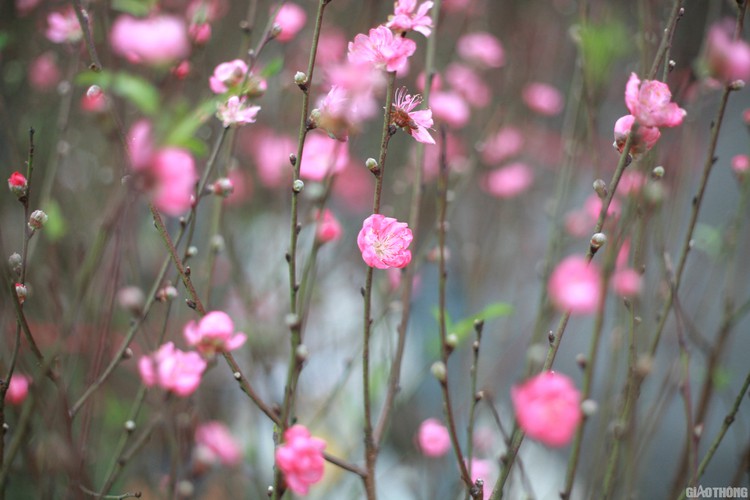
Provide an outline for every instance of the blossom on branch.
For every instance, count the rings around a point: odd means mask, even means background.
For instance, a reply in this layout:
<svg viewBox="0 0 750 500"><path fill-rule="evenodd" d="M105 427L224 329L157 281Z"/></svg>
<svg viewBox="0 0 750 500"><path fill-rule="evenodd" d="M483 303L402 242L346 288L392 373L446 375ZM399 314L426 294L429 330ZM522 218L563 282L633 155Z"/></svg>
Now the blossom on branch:
<svg viewBox="0 0 750 500"><path fill-rule="evenodd" d="M277 465L281 471L288 487L295 493L302 495L307 494L311 485L319 482L322 478L324 470L324 459L323 454L326 444L322 439L311 436L307 428L298 424L291 427L284 432L284 443L277 448L275 455Z"/></svg>
<svg viewBox="0 0 750 500"><path fill-rule="evenodd" d="M203 316L198 322L190 321L184 328L183 333L185 338L189 345L194 346L201 354L211 356L218 352L226 352L234 350L242 346L247 339L246 334L234 331L234 324L231 318L225 313L221 311L212 311Z"/></svg>
<svg viewBox="0 0 750 500"><path fill-rule="evenodd" d="M386 26L392 30L398 32L416 31L422 34L426 37L430 36L432 29L432 18L427 14L433 5L433 1L426 1L417 7L417 0L397 0L395 4L394 14L389 16L389 20Z"/></svg>
<svg viewBox="0 0 750 500"><path fill-rule="evenodd" d="M398 221L394 218L386 217L380 214L373 214L364 220L362 229L358 235L357 242L363 258L368 266L380 269L397 268L402 268L409 264L412 258L411 251L407 249L413 238L412 232L406 223Z"/></svg>
<svg viewBox="0 0 750 500"><path fill-rule="evenodd" d="M432 110L428 109L414 111L414 108L418 106L422 101L422 97L418 94L414 96L407 94L407 88L403 87L395 92L394 102L392 107L390 119L392 123L401 128L419 142L427 144L435 144L435 140L430 135L427 129L433 125Z"/></svg>
<svg viewBox="0 0 750 500"><path fill-rule="evenodd" d="M157 385L182 397L188 396L194 392L200 383L202 375L208 365L197 352L185 352L175 348L173 342L168 342L160 347L158 351L148 356L141 357L138 366L142 381L148 388Z"/></svg>
<svg viewBox="0 0 750 500"><path fill-rule="evenodd" d="M662 82L654 80L647 80L641 81L635 73L631 74L626 86L625 99L627 108L635 118L639 125L649 127L674 127L681 124L687 112L671 101L672 96L668 86Z"/></svg>
<svg viewBox="0 0 750 500"><path fill-rule="evenodd" d="M401 70L406 64L408 59L416 50L416 43L412 40L394 35L392 31L383 25L370 30L368 35L360 34L356 35L353 42L349 42L348 49L348 60L352 63L369 63L379 69L393 72Z"/></svg>
<svg viewBox="0 0 750 500"><path fill-rule="evenodd" d="M257 115L261 108L256 105L248 105L246 97L231 96L225 103L218 104L217 117L222 121L223 127L237 126L241 126L255 122Z"/></svg>

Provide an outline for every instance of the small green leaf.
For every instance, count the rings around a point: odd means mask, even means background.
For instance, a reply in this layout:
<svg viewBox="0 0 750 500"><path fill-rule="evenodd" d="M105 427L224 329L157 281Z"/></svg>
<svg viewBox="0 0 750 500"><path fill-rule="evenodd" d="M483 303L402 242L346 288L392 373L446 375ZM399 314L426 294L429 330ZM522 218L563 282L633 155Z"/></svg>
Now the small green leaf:
<svg viewBox="0 0 750 500"><path fill-rule="evenodd" d="M707 254L710 258L715 259L719 257L721 252L722 240L720 231L715 227L702 223L698 223L695 228L693 241L696 248Z"/></svg>
<svg viewBox="0 0 750 500"><path fill-rule="evenodd" d="M597 87L608 81L611 68L616 63L618 58L627 53L631 45L624 24L616 19L597 24L591 24L581 27L578 33L584 62L584 71L588 82Z"/></svg>
<svg viewBox="0 0 750 500"><path fill-rule="evenodd" d="M171 124L164 140L165 145L169 145L188 148L198 155L203 155L207 153L207 145L194 136L200 126L213 117L216 110L216 99L210 99L198 105L192 112L186 113L181 116L174 117L170 120Z"/></svg>
<svg viewBox="0 0 750 500"><path fill-rule="evenodd" d="M723 366L717 366L712 375L712 381L715 388L720 391L728 386L731 380L731 373L729 369Z"/></svg>
<svg viewBox="0 0 750 500"><path fill-rule="evenodd" d="M455 333L460 341L464 340L473 331L475 320L481 320L486 321L500 317L507 316L513 313L513 307L509 304L500 302L487 305L482 311L459 322L452 328L451 333Z"/></svg>
<svg viewBox="0 0 750 500"><path fill-rule="evenodd" d="M137 17L145 17L151 12L156 2L153 0L113 0L111 5L114 10L130 14Z"/></svg>
<svg viewBox="0 0 750 500"><path fill-rule="evenodd" d="M48 216L48 220L44 227L44 233L50 241L55 242L61 239L67 232L67 224L59 205L56 200L51 200L45 208L45 212Z"/></svg>
<svg viewBox="0 0 750 500"><path fill-rule="evenodd" d="M280 73L283 68L284 62L283 58L277 57L267 63L260 72L260 77L267 79L272 77Z"/></svg>
<svg viewBox="0 0 750 500"><path fill-rule="evenodd" d="M158 111L159 101L159 94L156 88L148 81L140 77L123 72L120 72L115 76L112 87L112 91L116 94L129 100L138 107L140 111L147 115L153 115Z"/></svg>
<svg viewBox="0 0 750 500"><path fill-rule="evenodd" d="M10 40L10 36L7 32L3 31L0 31L0 51L2 51L8 44Z"/></svg>

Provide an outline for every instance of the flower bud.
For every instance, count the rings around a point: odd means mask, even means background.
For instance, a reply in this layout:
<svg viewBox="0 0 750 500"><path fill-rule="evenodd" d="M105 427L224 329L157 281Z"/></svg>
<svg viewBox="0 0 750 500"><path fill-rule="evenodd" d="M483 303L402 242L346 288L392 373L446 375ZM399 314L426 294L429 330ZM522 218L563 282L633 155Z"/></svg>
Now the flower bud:
<svg viewBox="0 0 750 500"><path fill-rule="evenodd" d="M20 198L26 195L28 187L28 181L24 175L16 171L12 173L8 180L8 186L11 192L18 198Z"/></svg>
<svg viewBox="0 0 750 500"><path fill-rule="evenodd" d="M300 87L304 86L308 83L308 79L307 75L303 72L299 71L297 71L294 76L294 83Z"/></svg>
<svg viewBox="0 0 750 500"><path fill-rule="evenodd" d="M233 182L228 178L224 177L218 179L211 185L210 190L212 194L226 198L233 193L234 189Z"/></svg>
<svg viewBox="0 0 750 500"><path fill-rule="evenodd" d="M308 348L303 344L299 344L301 345L298 345L295 351L295 355L297 363L302 363L306 361L309 355L309 353Z"/></svg>
<svg viewBox="0 0 750 500"><path fill-rule="evenodd" d="M222 235L217 234L212 236L210 240L210 247L211 251L218 254L224 251L225 247L225 241Z"/></svg>
<svg viewBox="0 0 750 500"><path fill-rule="evenodd" d="M117 300L120 306L120 307L134 315L139 315L143 309L145 302L145 296L142 290L135 286L127 286L117 291Z"/></svg>
<svg viewBox="0 0 750 500"><path fill-rule="evenodd" d="M20 275L21 270L23 261L21 255L17 253L12 253L8 260L8 263L12 272L16 274Z"/></svg>
<svg viewBox="0 0 750 500"><path fill-rule="evenodd" d="M375 159L371 158L368 158L365 163L365 165L374 175L378 175L380 173L380 169L378 163Z"/></svg>
<svg viewBox="0 0 750 500"><path fill-rule="evenodd" d="M735 91L743 89L745 85L745 81L739 79L730 83L729 88L730 90Z"/></svg>
<svg viewBox="0 0 750 500"><path fill-rule="evenodd" d="M595 233L590 240L590 246L592 250L597 250L603 246L606 243L607 239L606 235L603 233Z"/></svg>
<svg viewBox="0 0 750 500"><path fill-rule="evenodd" d="M593 184L593 187L600 199L605 199L608 193L607 185L604 180L600 179L596 179Z"/></svg>
<svg viewBox="0 0 750 500"><path fill-rule="evenodd" d="M44 211L40 210L35 210L30 216L28 224L28 227L33 230L37 230L42 228L47 223L48 217Z"/></svg>
<svg viewBox="0 0 750 500"><path fill-rule="evenodd" d="M294 180L292 188L294 193L300 193L304 188L304 183L301 179L298 179Z"/></svg>
<svg viewBox="0 0 750 500"><path fill-rule="evenodd" d="M275 23L272 27L269 35L272 39L273 38L279 37L277 36L281 34L282 29L281 25Z"/></svg>
<svg viewBox="0 0 750 500"><path fill-rule="evenodd" d="M441 383L445 383L447 379L447 370L445 364L441 361L436 361L431 367L431 371L434 377Z"/></svg>
<svg viewBox="0 0 750 500"><path fill-rule="evenodd" d="M654 167L651 173L652 178L655 179L662 179L665 173L665 170L663 166L657 166L655 167Z"/></svg>
<svg viewBox="0 0 750 500"><path fill-rule="evenodd" d="M178 292L176 288L172 285L167 285L158 291L156 297L160 302L165 302L173 300L178 297Z"/></svg>
<svg viewBox="0 0 750 500"><path fill-rule="evenodd" d="M587 399L581 402L581 411L585 416L589 417L595 414L598 410L598 404L593 399Z"/></svg>
<svg viewBox="0 0 750 500"><path fill-rule="evenodd" d="M129 433L131 433L136 429L136 425L134 421L132 420L127 420L124 425L125 430Z"/></svg>
<svg viewBox="0 0 750 500"><path fill-rule="evenodd" d="M27 288L24 284L20 283L16 283L15 286L15 290L20 304L23 304L25 301L28 293Z"/></svg>

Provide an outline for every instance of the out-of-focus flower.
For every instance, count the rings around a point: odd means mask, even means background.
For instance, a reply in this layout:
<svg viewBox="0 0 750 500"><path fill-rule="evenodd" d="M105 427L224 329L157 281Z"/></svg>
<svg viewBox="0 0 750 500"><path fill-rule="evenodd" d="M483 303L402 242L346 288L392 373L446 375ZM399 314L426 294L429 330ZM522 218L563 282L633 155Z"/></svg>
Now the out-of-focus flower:
<svg viewBox="0 0 750 500"><path fill-rule="evenodd" d="M192 66L189 60L180 61L176 66L171 69L171 73L178 79L182 80L186 78L190 73L192 69Z"/></svg>
<svg viewBox="0 0 750 500"><path fill-rule="evenodd" d="M132 170L138 172L148 168L154 152L154 148L151 136L152 128L151 124L148 120L142 119L133 124L130 129L127 136L128 151Z"/></svg>
<svg viewBox="0 0 750 500"><path fill-rule="evenodd" d="M345 89L341 87L334 85L325 97L320 100L316 108L312 110L311 116L316 127L327 132L330 138L345 142L348 138L349 127L353 124L352 117L355 111L350 108L350 100Z"/></svg>
<svg viewBox="0 0 750 500"><path fill-rule="evenodd" d="M337 87L342 95L334 96L340 106L340 114L346 114L345 118L349 122L348 127L350 133L360 128L365 121L382 112L382 108L375 98L375 94L385 87L385 79L383 73L375 68L370 64L344 62L346 63L333 65L326 68L326 80L332 87ZM343 95L346 100L340 100Z"/></svg>
<svg viewBox="0 0 750 500"><path fill-rule="evenodd" d="M295 493L301 495L306 495L311 485L320 481L323 477L324 465L323 451L327 445L322 439L311 436L307 428L298 424L291 427L284 432L284 443L276 449L275 457L277 465L281 471L288 487Z"/></svg>
<svg viewBox="0 0 750 500"><path fill-rule="evenodd" d="M732 40L733 21L726 20L714 24L710 29L707 36L706 58L710 75L725 83L730 83L736 80L750 81L750 45L742 39Z"/></svg>
<svg viewBox="0 0 750 500"><path fill-rule="evenodd" d="M512 387L511 394L517 420L522 430L530 437L550 446L557 447L563 446L571 440L582 417L580 406L580 393L569 378L561 374L548 371L540 374L519 385Z"/></svg>
<svg viewBox="0 0 750 500"><path fill-rule="evenodd" d="M24 17L33 11L41 2L41 0L15 0L15 4L17 12L20 17Z"/></svg>
<svg viewBox="0 0 750 500"><path fill-rule="evenodd" d="M430 418L423 421L419 427L417 439L420 449L425 456L432 457L439 457L445 455L451 446L450 436L446 427L440 423L437 419Z"/></svg>
<svg viewBox="0 0 750 500"><path fill-rule="evenodd" d="M495 165L509 158L518 154L522 150L524 142L523 135L519 129L511 126L505 126L499 130L493 135L486 139L481 146L481 155L484 162L490 165Z"/></svg>
<svg viewBox="0 0 750 500"><path fill-rule="evenodd" d="M472 107L481 108L489 104L491 97L491 90L482 77L473 69L463 64L454 62L449 65L445 71L445 78L452 88L462 96Z"/></svg>
<svg viewBox="0 0 750 500"><path fill-rule="evenodd" d="M200 383L202 375L207 365L206 361L196 352L185 352L175 348L173 342L168 342L160 347L158 351L148 356L141 357L139 361L139 371L143 382L148 388L157 385L168 391L172 392L179 396L185 397L193 393Z"/></svg>
<svg viewBox="0 0 750 500"><path fill-rule="evenodd" d="M216 421L209 421L197 427L195 434L195 447L193 453L195 460L203 464L208 465L221 464L225 466L234 466L241 462L242 458L242 452L229 430L222 422Z"/></svg>
<svg viewBox="0 0 750 500"><path fill-rule="evenodd" d="M477 479L482 479L484 483L482 500L487 498L491 495L493 485L495 481L496 471L495 467L490 460L480 459L472 457L470 461L471 467L471 479L472 483L476 483Z"/></svg>
<svg viewBox="0 0 750 500"><path fill-rule="evenodd" d="M417 7L417 0L397 0L395 3L394 14L389 16L389 20L386 26L392 30L398 32L416 31L422 34L426 37L430 36L432 29L432 18L427 14L433 5L433 1L426 1Z"/></svg>
<svg viewBox="0 0 750 500"><path fill-rule="evenodd" d="M646 183L646 178L642 173L636 170L626 170L621 177L617 187L617 194L626 196L629 195L637 195Z"/></svg>
<svg viewBox="0 0 750 500"><path fill-rule="evenodd" d="M413 40L394 35L392 31L386 27L382 25L369 31L369 35L357 34L353 42L349 42L348 49L348 60L353 63L369 63L380 69L392 72L397 71L404 67L408 58L416 51L416 44Z"/></svg>
<svg viewBox="0 0 750 500"><path fill-rule="evenodd" d="M631 147L630 152L633 156L642 154L650 150L660 138L661 132L657 127L639 126L631 142ZM614 140L613 147L620 153L622 153L629 133L630 133L636 118L632 115L625 115L617 120L614 127Z"/></svg>
<svg viewBox="0 0 750 500"><path fill-rule="evenodd" d="M12 405L21 405L27 396L31 379L23 374L15 373L11 376L5 396L5 400Z"/></svg>
<svg viewBox="0 0 750 500"><path fill-rule="evenodd" d="M432 111L428 109L414 111L414 108L418 106L422 101L422 97L417 94L413 96L408 94L406 87L402 87L395 92L395 97L391 113L391 122L406 132L419 142L430 144L435 144L434 140L430 135L427 129L433 125L432 115Z"/></svg>
<svg viewBox="0 0 750 500"><path fill-rule="evenodd" d="M316 181L322 181L326 176L339 172L345 168L349 160L349 155L347 143L341 142L321 134L309 134L306 140L304 149L300 166L300 178Z"/></svg>
<svg viewBox="0 0 750 500"><path fill-rule="evenodd" d="M215 195L225 198L231 196L234 191L234 183L229 177L223 177L218 179L213 183L207 186L210 192Z"/></svg>
<svg viewBox="0 0 750 500"><path fill-rule="evenodd" d="M549 116L553 116L557 115L563 110L564 104L564 100L562 95L559 90L549 84L534 82L525 86L522 92L522 97L526 105L532 110L542 115Z"/></svg>
<svg viewBox="0 0 750 500"><path fill-rule="evenodd" d="M181 18L169 15L158 15L148 18L138 19L124 13L116 19L112 26L110 33L110 42L114 53L123 57L132 63L153 66L162 66L171 64L186 58L190 52L190 44L185 21Z"/></svg>
<svg viewBox="0 0 750 500"><path fill-rule="evenodd" d="M275 38L280 42L285 43L291 41L304 26L307 19L306 11L296 3L286 2L280 9L274 21L281 29L280 33Z"/></svg>
<svg viewBox="0 0 750 500"><path fill-rule="evenodd" d="M461 95L456 92L450 91L438 91L432 93L430 97L430 106L435 120L442 122L456 129L464 127L469 121L471 114L471 110Z"/></svg>
<svg viewBox="0 0 750 500"><path fill-rule="evenodd" d="M483 188L490 194L499 198L511 198L517 196L527 190L533 182L534 175L530 167L524 163L517 162L499 168L494 170L485 176L483 184Z"/></svg>
<svg viewBox="0 0 750 500"><path fill-rule="evenodd" d="M59 82L61 78L61 73L56 61L55 55L51 50L38 56L29 64L28 75L30 85L36 90L41 91L47 91L54 88Z"/></svg>
<svg viewBox="0 0 750 500"><path fill-rule="evenodd" d="M226 92L227 90L240 84L248 71L248 66L243 60L239 59L234 60L222 63L216 66L212 75L209 80L209 84L212 91L218 94Z"/></svg>
<svg viewBox="0 0 750 500"><path fill-rule="evenodd" d="M625 100L627 108L641 126L650 127L674 127L681 124L687 112L671 101L672 96L668 86L664 82L648 80L641 81L635 73L632 73L626 85Z"/></svg>
<svg viewBox="0 0 750 500"><path fill-rule="evenodd" d="M203 316L198 322L192 321L186 324L183 331L184 336L189 345L193 346L202 354L208 356L212 356L216 353L228 352L236 349L243 345L248 338L243 332L234 332L234 324L231 318L225 313L221 311L212 311Z"/></svg>
<svg viewBox="0 0 750 500"><path fill-rule="evenodd" d="M79 22L73 7L70 6L62 10L49 13L47 17L47 27L44 35L52 42L60 44L65 43L74 43L79 41L83 38L83 33Z"/></svg>
<svg viewBox="0 0 750 500"><path fill-rule="evenodd" d="M317 224L316 229L316 239L320 244L338 240L342 233L342 229L340 223L328 208L317 214L316 220Z"/></svg>
<svg viewBox="0 0 750 500"><path fill-rule="evenodd" d="M568 311L574 314L589 314L595 312L601 300L600 293L600 271L595 262L587 263L585 258L577 256L569 256L557 265L550 277L548 285L548 292L551 301L556 308L563 312Z"/></svg>
<svg viewBox="0 0 750 500"><path fill-rule="evenodd" d="M212 29L210 23L191 23L188 28L188 34L193 43L197 45L203 45L207 43L210 39L212 34Z"/></svg>
<svg viewBox="0 0 750 500"><path fill-rule="evenodd" d="M253 159L260 182L267 188L276 188L291 183L292 171L289 158L291 153L296 152L296 142L289 136L275 133L273 130L253 127L253 132L246 142L247 146L247 151Z"/></svg>
<svg viewBox="0 0 750 500"><path fill-rule="evenodd" d="M635 269L624 267L615 270L611 278L612 287L615 293L620 296L630 298L639 295L641 290L642 276Z"/></svg>
<svg viewBox="0 0 750 500"><path fill-rule="evenodd" d="M14 171L8 179L8 186L11 192L19 198L23 196L27 193L28 185L28 180L24 175L17 171Z"/></svg>
<svg viewBox="0 0 750 500"><path fill-rule="evenodd" d="M738 179L743 180L747 175L750 170L750 158L748 155L740 154L733 157L731 161L731 167Z"/></svg>
<svg viewBox="0 0 750 500"><path fill-rule="evenodd" d="M150 168L150 172L155 182L152 195L154 206L161 211L172 216L180 215L190 208L193 202L195 184L198 179L193 158L187 150L179 148L169 147L158 150L153 157Z"/></svg>
<svg viewBox="0 0 750 500"><path fill-rule="evenodd" d="M395 218L386 217L380 214L373 214L364 220L362 228L358 235L357 242L364 261L368 266L380 269L397 268L402 268L410 263L412 255L408 248L413 238L412 232L408 227L407 223L397 221Z"/></svg>
<svg viewBox="0 0 750 500"><path fill-rule="evenodd" d="M491 34L486 32L473 32L460 37L457 43L457 51L460 57L484 68L497 68L502 67L505 63L505 56L503 47L499 40Z"/></svg>
<svg viewBox="0 0 750 500"><path fill-rule="evenodd" d="M241 126L255 122L257 115L261 108L256 105L249 105L245 97L232 96L224 103L219 104L217 112L217 117L221 120L224 127L237 126Z"/></svg>
<svg viewBox="0 0 750 500"><path fill-rule="evenodd" d="M93 84L82 97L80 102L81 110L92 113L99 113L104 111L108 108L108 103L106 95L100 87Z"/></svg>

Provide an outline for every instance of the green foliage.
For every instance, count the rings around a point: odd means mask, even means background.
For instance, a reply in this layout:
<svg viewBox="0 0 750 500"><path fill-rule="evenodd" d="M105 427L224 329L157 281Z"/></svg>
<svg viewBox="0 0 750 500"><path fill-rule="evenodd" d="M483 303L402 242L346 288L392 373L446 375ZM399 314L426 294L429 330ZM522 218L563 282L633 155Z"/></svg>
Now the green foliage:
<svg viewBox="0 0 750 500"><path fill-rule="evenodd" d="M139 17L145 17L151 12L156 4L156 0L113 0L111 5L112 9Z"/></svg>
<svg viewBox="0 0 750 500"><path fill-rule="evenodd" d="M276 57L268 62L263 68L260 72L260 76L265 79L269 79L276 75L280 73L283 68L284 64L284 59L280 57Z"/></svg>
<svg viewBox="0 0 750 500"><path fill-rule="evenodd" d="M479 320L486 321L513 314L513 306L507 303L500 302L487 305L483 310L476 314L463 319L455 323L451 320L450 316L446 311L446 329L449 334L456 334L460 344L469 336L474 329L475 321ZM436 321L439 321L439 311L436 307L433 311Z"/></svg>
<svg viewBox="0 0 750 500"><path fill-rule="evenodd" d="M76 84L83 86L97 85L105 91L108 91L131 102L143 113L150 116L155 115L159 109L159 92L150 82L138 76L125 72L112 72L104 70L100 72L87 71L80 74L76 77Z"/></svg>
<svg viewBox="0 0 750 500"><path fill-rule="evenodd" d="M164 134L164 144L173 146L186 148L198 156L205 156L208 152L208 148L205 142L194 136L200 126L213 117L216 110L217 103L217 99L210 99L200 103L194 110L189 110L186 106L178 107L178 111L166 121L168 127Z"/></svg>
<svg viewBox="0 0 750 500"><path fill-rule="evenodd" d="M580 27L578 32L580 47L584 61L584 72L588 83L596 88L601 86L609 80L610 69L618 59L627 53L630 47L627 31L621 21L614 19L598 24L590 24Z"/></svg>
<svg viewBox="0 0 750 500"><path fill-rule="evenodd" d="M8 44L10 40L10 36L7 32L3 31L0 31L0 51L2 51Z"/></svg>
<svg viewBox="0 0 750 500"><path fill-rule="evenodd" d="M51 200L45 208L45 212L48 216L48 220L44 227L44 234L50 241L55 242L64 237L67 233L68 228L67 223L62 213L60 206L56 200Z"/></svg>

